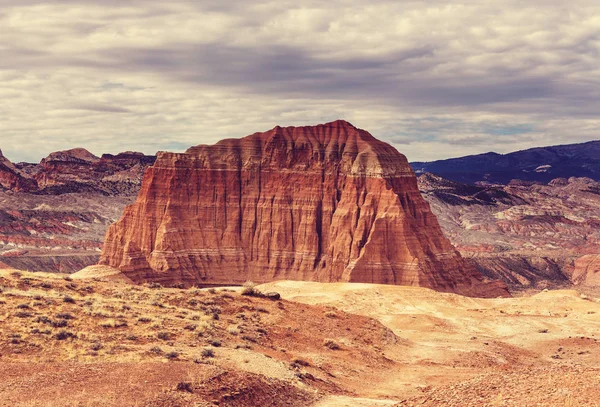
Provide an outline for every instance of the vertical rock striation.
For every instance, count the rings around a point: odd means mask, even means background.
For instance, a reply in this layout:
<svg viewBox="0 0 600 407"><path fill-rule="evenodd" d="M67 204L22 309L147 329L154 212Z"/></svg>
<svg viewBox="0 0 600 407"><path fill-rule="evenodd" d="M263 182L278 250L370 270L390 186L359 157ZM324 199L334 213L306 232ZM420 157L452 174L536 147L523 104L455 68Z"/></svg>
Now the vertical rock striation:
<svg viewBox="0 0 600 407"><path fill-rule="evenodd" d="M257 133L241 139L228 139L211 146L203 145L191 148L185 154L159 153L156 163L146 171L138 200L126 209L120 221L109 228L100 264L116 267L136 282L157 281L166 284L240 284L246 281L263 282L282 279L334 282L341 281L423 286L438 290L477 296L507 295L506 289L500 283L487 283L471 264L462 259L443 234L434 215L419 193L415 176L405 157L392 147L343 120L312 127L277 127L265 133Z"/></svg>

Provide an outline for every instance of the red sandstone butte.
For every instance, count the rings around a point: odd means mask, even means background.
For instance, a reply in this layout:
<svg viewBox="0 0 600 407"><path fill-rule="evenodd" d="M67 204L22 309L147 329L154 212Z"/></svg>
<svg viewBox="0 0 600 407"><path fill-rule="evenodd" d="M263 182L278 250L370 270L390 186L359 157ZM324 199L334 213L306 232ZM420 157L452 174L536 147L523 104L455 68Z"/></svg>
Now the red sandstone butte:
<svg viewBox="0 0 600 407"><path fill-rule="evenodd" d="M155 164L146 171L138 200L126 209L120 221L109 228L100 264L116 267L135 282L155 281L166 284L232 285L251 281L259 283L283 279L328 282L356 282L420 286L442 291L485 297L509 295L502 283L487 283L469 262L463 259L444 236L435 217L419 192L416 178L405 157L394 148L343 120L312 127L277 127L267 132L254 134L241 139L228 139L211 146L203 145L190 148L186 153L159 153Z"/></svg>

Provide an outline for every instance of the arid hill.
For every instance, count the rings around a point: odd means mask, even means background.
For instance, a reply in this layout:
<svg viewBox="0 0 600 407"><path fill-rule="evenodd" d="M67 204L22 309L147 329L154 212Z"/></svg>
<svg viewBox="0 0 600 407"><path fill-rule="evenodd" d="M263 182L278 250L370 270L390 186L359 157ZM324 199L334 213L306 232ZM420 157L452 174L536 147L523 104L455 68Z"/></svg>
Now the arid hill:
<svg viewBox="0 0 600 407"><path fill-rule="evenodd" d="M129 278L137 282L156 281L164 284L203 285L241 284L248 280L262 282L285 279L331 282L343 281L422 286L439 290L478 296L497 296L508 294L501 283L487 283L471 264L463 260L443 234L435 217L419 192L415 175L404 156L391 146L365 132L342 120L312 127L280 127L240 139L228 139L211 146L203 145L191 148L185 154L159 153L156 163L147 170L137 202L126 209L121 220L109 228L100 263L119 269Z"/></svg>
<svg viewBox="0 0 600 407"><path fill-rule="evenodd" d="M97 263L107 227L117 219L126 205L134 200L139 190L144 170L155 161L155 157L136 153L126 153L97 157L82 148L52 153L38 164L20 163L14 164L0 154L0 261L20 269L68 273L79 270L89 265Z"/></svg>
<svg viewBox="0 0 600 407"><path fill-rule="evenodd" d="M419 187L438 219L445 233L462 254L476 263L479 270L491 278L498 278L516 287L540 287L575 284L598 285L598 255L600 249L600 183L587 178L556 179L547 184L542 184L514 181L507 185L467 185L447 180L432 174L424 174L419 177Z"/></svg>
<svg viewBox="0 0 600 407"><path fill-rule="evenodd" d="M593 406L600 395L600 345L598 341L600 303L592 294L583 295L575 291L549 291L529 297L496 299L474 299L417 287L341 283L331 284L283 281L256 287L179 290L154 284L140 285L94 279L65 279L53 274L6 271L0 271L0 406L76 407L143 406L320 407L445 406ZM281 300L272 300L260 294L275 292L281 294Z"/></svg>

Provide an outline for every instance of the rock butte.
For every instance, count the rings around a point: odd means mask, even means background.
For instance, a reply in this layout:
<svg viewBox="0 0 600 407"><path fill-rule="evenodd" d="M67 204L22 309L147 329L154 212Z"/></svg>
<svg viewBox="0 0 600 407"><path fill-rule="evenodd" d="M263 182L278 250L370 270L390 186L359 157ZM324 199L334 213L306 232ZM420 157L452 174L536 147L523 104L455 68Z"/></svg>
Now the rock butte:
<svg viewBox="0 0 600 407"><path fill-rule="evenodd" d="M155 164L146 171L138 200L126 209L120 221L108 229L100 264L117 268L135 282L157 281L163 284L206 285L242 284L247 281L300 280L327 282L360 282L420 286L467 295L487 297L509 295L503 283L485 281L472 265L463 259L444 236L435 217L419 192L416 178L405 157L391 146L343 120L312 127L279 127L239 139L228 139L211 146L203 145L190 148L186 153L159 153Z"/></svg>

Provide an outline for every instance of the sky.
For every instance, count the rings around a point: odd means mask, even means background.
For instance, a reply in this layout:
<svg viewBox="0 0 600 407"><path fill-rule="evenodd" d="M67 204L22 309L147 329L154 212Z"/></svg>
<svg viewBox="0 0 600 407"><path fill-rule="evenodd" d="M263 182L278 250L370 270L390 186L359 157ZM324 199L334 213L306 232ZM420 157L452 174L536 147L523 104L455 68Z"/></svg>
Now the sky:
<svg viewBox="0 0 600 407"><path fill-rule="evenodd" d="M0 0L0 148L11 161L37 161L54 151L82 146L94 153L182 151L193 145L211 144L223 138L239 137L280 126L312 125L342 118L390 143L412 161L432 160L491 151L503 153L531 147L600 140L600 1L575 0L403 1L393 0L267 1L181 0Z"/></svg>

